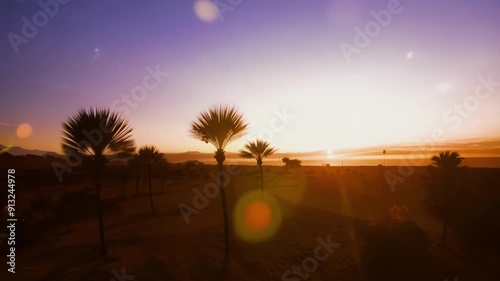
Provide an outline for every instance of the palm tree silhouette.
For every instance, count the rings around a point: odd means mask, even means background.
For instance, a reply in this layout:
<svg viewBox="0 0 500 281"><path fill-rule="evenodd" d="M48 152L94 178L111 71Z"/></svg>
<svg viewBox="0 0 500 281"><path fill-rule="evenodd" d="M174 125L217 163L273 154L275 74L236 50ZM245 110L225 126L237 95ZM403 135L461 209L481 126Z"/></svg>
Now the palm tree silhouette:
<svg viewBox="0 0 500 281"><path fill-rule="evenodd" d="M445 244L447 231L448 214L449 192L452 187L453 183L453 179L455 178L457 170L463 159L457 152L444 151L439 153L439 155L434 155L431 159L432 165L439 168L441 172L441 177L443 192L443 234L442 241L443 245Z"/></svg>
<svg viewBox="0 0 500 281"><path fill-rule="evenodd" d="M168 161L164 158L163 158L158 162L157 169L157 175L160 182L161 188L161 192L164 193L164 189L168 176L169 169L169 165Z"/></svg>
<svg viewBox="0 0 500 281"><path fill-rule="evenodd" d="M118 170L118 174L117 176L119 181L122 186L121 195L122 198L125 198L125 187L130 177L130 171L126 168L122 168Z"/></svg>
<svg viewBox="0 0 500 281"><path fill-rule="evenodd" d="M62 147L64 152L70 157L82 159L81 163L88 169L92 176L96 189L98 214L100 237L100 255L107 255L104 230L103 216L101 202L101 187L100 182L103 171L107 162L114 157L127 157L131 155L136 148L132 139L132 129L129 125L127 120L115 113L110 112L108 109L97 109L82 109L76 115L72 116L63 124L62 136Z"/></svg>
<svg viewBox="0 0 500 281"><path fill-rule="evenodd" d="M219 105L201 113L196 120L191 123L190 133L193 137L201 140L207 143L211 143L216 149L214 157L216 159L220 173L219 178L220 192L221 196L224 225L224 242L225 252L222 273L222 280L225 280L228 264L230 250L229 247L229 221L226 198L223 180L223 163L225 159L225 149L229 143L242 136L248 128L248 124L244 122L243 117L235 107L225 106Z"/></svg>
<svg viewBox="0 0 500 281"><path fill-rule="evenodd" d="M138 154L137 153L133 155L133 157L128 160L127 164L129 169L131 173L135 178L135 182L136 188L135 196L139 196L139 185L142 172L142 168L141 161Z"/></svg>
<svg viewBox="0 0 500 281"><path fill-rule="evenodd" d="M152 165L157 164L161 162L163 158L163 153L160 153L156 147L154 146L142 146L139 150L137 154L139 159L143 165L146 165L148 180L150 200L151 212L154 213L153 201L152 194L152 177L151 173L152 169Z"/></svg>
<svg viewBox="0 0 500 281"><path fill-rule="evenodd" d="M243 158L252 159L256 159L259 167L260 172L261 176L261 190L263 195L264 183L262 166L263 162L263 158L265 158L277 151L275 148L271 147L267 141L261 140L257 140L253 142L249 142L245 145L245 149L239 150L239 156Z"/></svg>

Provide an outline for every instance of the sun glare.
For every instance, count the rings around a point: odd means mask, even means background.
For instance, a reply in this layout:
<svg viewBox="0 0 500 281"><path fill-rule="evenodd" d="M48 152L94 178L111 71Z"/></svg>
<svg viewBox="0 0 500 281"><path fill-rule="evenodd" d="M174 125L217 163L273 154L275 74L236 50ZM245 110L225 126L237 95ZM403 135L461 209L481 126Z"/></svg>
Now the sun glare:
<svg viewBox="0 0 500 281"><path fill-rule="evenodd" d="M334 153L333 155L333 151L332 149L328 149L327 148L326 153L324 157L326 159L334 159L335 157Z"/></svg>

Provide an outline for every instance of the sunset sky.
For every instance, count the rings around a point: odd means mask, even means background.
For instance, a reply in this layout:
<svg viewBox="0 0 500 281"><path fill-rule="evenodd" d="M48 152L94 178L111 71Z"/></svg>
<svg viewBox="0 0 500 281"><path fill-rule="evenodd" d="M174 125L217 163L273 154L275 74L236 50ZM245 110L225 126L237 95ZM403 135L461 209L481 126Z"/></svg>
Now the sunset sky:
<svg viewBox="0 0 500 281"><path fill-rule="evenodd" d="M61 124L81 108L106 107L118 109L129 119L137 145L153 144L165 152L197 151L212 152L213 147L190 137L188 131L191 122L201 111L218 104L236 105L251 127L249 134L230 146L228 150L238 150L244 142L260 134L282 151L304 151L413 142L430 137L436 128L443 129L446 141L474 138L500 138L500 1L436 0L401 1L388 23L347 59L340 47L343 43L355 46L356 28L363 30L374 18L371 12L386 10L392 1L350 1L220 0L219 3L239 3L218 18L215 5L207 0L149 0L69 1L66 5L58 4L59 11L25 43L11 44L12 33L22 37L23 16L33 23L33 15L42 10L37 1L7 1L0 3L0 96L0 144L60 152ZM126 107L122 99L147 80L150 89L144 99ZM146 76L155 69L162 71L157 83ZM285 111L290 115L285 124L276 113ZM481 99L474 96L479 86Z"/></svg>

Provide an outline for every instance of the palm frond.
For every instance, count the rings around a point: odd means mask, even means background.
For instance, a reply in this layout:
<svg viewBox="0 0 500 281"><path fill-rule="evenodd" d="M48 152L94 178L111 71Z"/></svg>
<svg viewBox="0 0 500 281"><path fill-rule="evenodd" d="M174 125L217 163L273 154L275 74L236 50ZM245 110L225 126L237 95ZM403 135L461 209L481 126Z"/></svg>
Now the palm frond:
<svg viewBox="0 0 500 281"><path fill-rule="evenodd" d="M258 140L248 142L244 146L245 149L240 150L239 152L239 156L243 158L254 158L258 160L259 159L265 158L277 151L275 148L271 147L269 142L263 140L257 139Z"/></svg>
<svg viewBox="0 0 500 281"><path fill-rule="evenodd" d="M253 154L249 152L244 150L240 150L239 152L239 156L242 158L250 159L254 158L254 155Z"/></svg>
<svg viewBox="0 0 500 281"><path fill-rule="evenodd" d="M225 149L228 144L238 138L246 132L248 128L248 124L244 121L242 116L235 107L225 106L219 105L201 113L196 120L191 123L190 134L194 137L206 142L214 145L219 150Z"/></svg>
<svg viewBox="0 0 500 281"><path fill-rule="evenodd" d="M440 168L450 169L457 168L461 163L463 159L464 158L460 156L458 152L444 151L445 152L441 152L437 155L432 156L431 161L432 165L436 167L442 167Z"/></svg>
<svg viewBox="0 0 500 281"><path fill-rule="evenodd" d="M63 150L66 154L70 155L75 153L85 159L108 159L114 157L126 157L131 155L135 149L134 142L132 138L132 129L129 125L127 120L115 113L110 112L109 109L104 109L92 108L88 110L82 109L76 114L72 116L63 124L62 135L62 144Z"/></svg>
<svg viewBox="0 0 500 281"><path fill-rule="evenodd" d="M142 146L138 151L137 156L140 161L144 163L159 163L162 161L164 154L159 152L159 150L154 146L149 146L145 145L147 146Z"/></svg>

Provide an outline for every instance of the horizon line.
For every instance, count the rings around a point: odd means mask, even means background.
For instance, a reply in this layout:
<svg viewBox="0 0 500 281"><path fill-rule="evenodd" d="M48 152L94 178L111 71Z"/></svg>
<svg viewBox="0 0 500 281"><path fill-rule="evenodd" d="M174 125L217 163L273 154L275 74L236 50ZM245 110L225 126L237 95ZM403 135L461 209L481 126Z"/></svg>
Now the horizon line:
<svg viewBox="0 0 500 281"><path fill-rule="evenodd" d="M317 153L323 151L331 150L332 153L339 152L346 150L371 149L386 149L399 146L402 147L417 147L419 146L416 142L412 143L408 142L399 142L401 143L384 144L386 145L358 146L344 147L335 149L323 148L313 150L283 151L278 150L276 153L292 154L297 153ZM495 137L471 138L454 139L454 140L439 141L433 144L441 146L464 144L472 142L485 142L500 141L500 136ZM213 153L213 151L187 150L182 151L175 151L161 152L167 154L196 153ZM61 154L61 153L55 151L37 148L31 148L14 145L9 148L16 147L27 150L35 150ZM229 150L225 153L240 153L237 151L229 151ZM0 146L5 147L9 147L7 145L0 144ZM141 146L137 146L138 149Z"/></svg>

